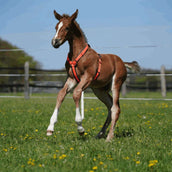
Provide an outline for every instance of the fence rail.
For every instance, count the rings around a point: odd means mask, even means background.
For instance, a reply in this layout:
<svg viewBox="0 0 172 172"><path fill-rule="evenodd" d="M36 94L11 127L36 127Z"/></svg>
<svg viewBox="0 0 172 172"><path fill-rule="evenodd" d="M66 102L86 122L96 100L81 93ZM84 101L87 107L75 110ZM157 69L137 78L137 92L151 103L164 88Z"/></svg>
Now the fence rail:
<svg viewBox="0 0 172 172"><path fill-rule="evenodd" d="M23 83L14 83L16 82L8 83L0 83L0 88L6 87L13 88L11 87L16 87L16 88L20 87L24 88L25 96L25 98L29 98L29 94L30 88L36 88L34 87L43 88L55 88L59 89L62 88L64 83L62 84L51 85L51 84L48 85L42 84L35 82L31 82L28 80L32 77L63 77L67 76L66 71L64 70L49 70L39 69L29 68L29 64L27 61L24 66L24 67L17 68L13 67L10 68L6 67L2 67L0 68L0 72L3 71L7 70L14 71L18 70L24 73L12 74L14 73L7 74L9 73L0 73L0 77L2 78L9 77L22 77L24 78ZM166 93L167 89L172 89L172 83L170 84L166 84L166 77L172 76L172 73L165 73L165 67L163 66L162 65L160 73L140 73L138 74L128 73L128 77L130 78L135 77L159 77L160 82L159 83L158 85L152 85L148 84L148 86L140 83L127 83L125 82L122 87L122 95L125 96L125 93L126 95L128 89L137 89L144 90L148 88L153 90L157 89L161 89L161 93L163 97L166 97ZM36 73L38 72L45 72L43 73ZM52 73L47 73L50 72Z"/></svg>

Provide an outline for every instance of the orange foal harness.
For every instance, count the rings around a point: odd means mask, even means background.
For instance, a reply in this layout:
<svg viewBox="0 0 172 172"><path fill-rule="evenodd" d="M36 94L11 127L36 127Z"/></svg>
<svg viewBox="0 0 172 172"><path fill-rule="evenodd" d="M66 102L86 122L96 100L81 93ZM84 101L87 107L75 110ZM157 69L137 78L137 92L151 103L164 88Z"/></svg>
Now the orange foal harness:
<svg viewBox="0 0 172 172"><path fill-rule="evenodd" d="M76 70L76 66L81 57L86 53L89 47L88 43L86 46L77 57L74 61L70 61L69 57L67 57L67 61L68 61L72 69L73 75L75 79L79 84L80 80L77 74ZM99 57L99 63L96 75L95 74L94 80L95 80L99 77L101 69L102 60L101 59L101 55L99 54L98 53Z"/></svg>

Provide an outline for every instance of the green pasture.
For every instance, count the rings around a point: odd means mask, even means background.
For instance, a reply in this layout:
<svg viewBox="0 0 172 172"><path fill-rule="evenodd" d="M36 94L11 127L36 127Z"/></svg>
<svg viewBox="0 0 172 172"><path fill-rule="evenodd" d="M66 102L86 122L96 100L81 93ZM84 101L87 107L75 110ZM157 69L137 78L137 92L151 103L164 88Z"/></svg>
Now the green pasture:
<svg viewBox="0 0 172 172"><path fill-rule="evenodd" d="M0 98L0 171L4 172L9 171L18 172L22 171L33 172L41 171L52 172L56 171L61 172L109 172L113 171L124 172L144 172L148 171L153 172L168 172L172 171L172 101L164 101L160 100L154 101L145 101L121 100L121 115L116 127L114 139L109 143L105 142L105 139L96 140L95 137L103 125L106 118L106 107L98 100L85 100L85 119L83 125L86 131L85 135L81 137L77 132L77 127L75 123L75 107L72 99L66 98L62 105L55 129L54 135L50 137L46 137L46 130L48 126L51 115L55 106L56 98L32 98L28 100L21 98Z"/></svg>

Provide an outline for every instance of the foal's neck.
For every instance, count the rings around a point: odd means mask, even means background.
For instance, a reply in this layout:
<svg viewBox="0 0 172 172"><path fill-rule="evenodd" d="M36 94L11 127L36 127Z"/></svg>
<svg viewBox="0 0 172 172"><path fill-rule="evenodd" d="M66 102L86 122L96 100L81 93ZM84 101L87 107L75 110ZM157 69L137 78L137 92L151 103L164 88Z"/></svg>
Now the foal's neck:
<svg viewBox="0 0 172 172"><path fill-rule="evenodd" d="M73 28L73 31L71 36L69 40L68 39L70 49L69 54L69 59L73 61L74 59L75 61L75 59L85 47L87 43L87 42L83 33L82 30L75 25Z"/></svg>

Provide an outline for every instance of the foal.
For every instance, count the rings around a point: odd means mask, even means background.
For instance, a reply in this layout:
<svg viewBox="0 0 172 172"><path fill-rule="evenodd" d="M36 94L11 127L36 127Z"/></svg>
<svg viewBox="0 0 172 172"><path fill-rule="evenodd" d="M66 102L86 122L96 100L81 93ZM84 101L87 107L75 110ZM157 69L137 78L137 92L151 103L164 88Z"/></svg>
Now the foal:
<svg viewBox="0 0 172 172"><path fill-rule="evenodd" d="M80 113L79 106L81 94L87 87L91 87L96 96L105 104L108 110L108 115L104 125L99 133L98 132L97 138L101 138L105 136L106 130L111 121L111 126L106 140L109 141L113 138L114 134L114 128L117 121L119 117L120 112L119 101L119 96L121 87L126 78L127 74L126 67L131 68L138 70L139 68L137 62L128 63L124 63L118 56L111 54L99 54L88 45L86 38L83 32L80 28L78 24L75 20L78 14L78 10L70 16L68 15L61 15L54 11L54 15L57 20L59 20L55 28L56 30L56 34L52 40L52 44L54 48L58 48L60 46L67 40L69 44L69 52L68 57L65 64L68 77L66 82L64 86L58 94L56 106L50 120L50 123L47 130L47 135L49 136L53 134L54 129L54 125L57 121L58 112L61 105L66 95L71 89L75 87L73 93L73 97L76 107L76 114L75 121L78 126L77 128L80 135L84 134L84 129L82 125L82 118ZM112 92L112 97L109 93L110 89Z"/></svg>

